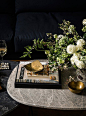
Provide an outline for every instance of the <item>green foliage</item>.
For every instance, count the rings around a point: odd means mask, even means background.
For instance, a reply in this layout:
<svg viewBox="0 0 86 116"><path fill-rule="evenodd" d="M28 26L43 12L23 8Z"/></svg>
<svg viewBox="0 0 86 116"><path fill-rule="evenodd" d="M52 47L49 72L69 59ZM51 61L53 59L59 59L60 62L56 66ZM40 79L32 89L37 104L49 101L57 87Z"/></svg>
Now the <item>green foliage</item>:
<svg viewBox="0 0 86 116"><path fill-rule="evenodd" d="M86 32L86 27L85 25L82 29L83 32Z"/></svg>
<svg viewBox="0 0 86 116"><path fill-rule="evenodd" d="M50 33L46 33L46 34L48 38L46 42L45 43L44 39L37 38L39 39L36 40L35 38L33 41L33 46L27 46L25 47L26 51L27 52L23 52L23 56L20 57L23 58L27 56L31 58L31 54L33 49L37 50L38 51L45 51L45 53L47 56L49 63L50 68L54 71L58 68L57 67L61 68L61 69L65 67L66 65L67 67L72 65L70 61L70 59L73 55L68 53L67 50L67 46L71 44L74 45L76 45L77 41L82 38L85 40L86 38L86 33L83 34L83 37L79 36L76 30L76 27L73 25L71 25L71 22L64 20L63 20L62 24L59 24L59 27L62 31L63 29L63 35L59 35ZM83 49L81 49L77 50L77 54L78 52L82 57L82 59L78 58L81 60L86 61L86 46L83 45ZM86 32L86 27L84 24L82 30L84 32ZM46 46L48 50L43 49L46 48L43 46ZM76 68L78 67L74 64L73 66Z"/></svg>

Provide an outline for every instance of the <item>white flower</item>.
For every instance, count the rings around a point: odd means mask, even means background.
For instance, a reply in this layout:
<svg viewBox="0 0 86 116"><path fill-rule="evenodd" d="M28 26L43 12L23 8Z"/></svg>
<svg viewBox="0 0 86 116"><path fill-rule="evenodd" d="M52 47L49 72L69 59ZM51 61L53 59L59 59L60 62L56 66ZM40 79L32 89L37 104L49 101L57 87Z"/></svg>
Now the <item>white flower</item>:
<svg viewBox="0 0 86 116"><path fill-rule="evenodd" d="M85 18L82 22L83 25L86 25L86 20Z"/></svg>
<svg viewBox="0 0 86 116"><path fill-rule="evenodd" d="M65 36L61 35L58 35L56 39L56 42L63 37Z"/></svg>
<svg viewBox="0 0 86 116"><path fill-rule="evenodd" d="M72 54L76 52L76 46L75 45L71 45L71 44L67 46L67 52L70 54Z"/></svg>
<svg viewBox="0 0 86 116"><path fill-rule="evenodd" d="M58 39L61 39L63 36L64 35L58 35Z"/></svg>
<svg viewBox="0 0 86 116"><path fill-rule="evenodd" d="M57 34L54 34L53 37L56 38L57 38Z"/></svg>
<svg viewBox="0 0 86 116"><path fill-rule="evenodd" d="M56 60L59 61L59 57L57 57Z"/></svg>
<svg viewBox="0 0 86 116"><path fill-rule="evenodd" d="M82 49L82 46L85 45L85 41L83 39L79 39L77 42L77 46L80 48L78 49Z"/></svg>
<svg viewBox="0 0 86 116"><path fill-rule="evenodd" d="M85 63L84 65L83 61L77 60L77 62L75 62L76 66L81 69L85 68Z"/></svg>
<svg viewBox="0 0 86 116"><path fill-rule="evenodd" d="M48 36L52 35L52 33L46 33L47 37Z"/></svg>
<svg viewBox="0 0 86 116"><path fill-rule="evenodd" d="M57 57L57 59L56 59L58 63L59 64L63 64L65 61L61 58Z"/></svg>
<svg viewBox="0 0 86 116"><path fill-rule="evenodd" d="M75 61L74 57L73 56L69 59L71 60L71 64L74 65Z"/></svg>
<svg viewBox="0 0 86 116"><path fill-rule="evenodd" d="M74 53L73 56L76 58L74 59L78 59L82 56L78 53Z"/></svg>
<svg viewBox="0 0 86 116"><path fill-rule="evenodd" d="M75 61L76 63L79 58L79 55L76 55L79 53L74 53L72 57L70 59L72 65L74 65Z"/></svg>
<svg viewBox="0 0 86 116"><path fill-rule="evenodd" d="M48 56L51 57L51 54L49 52Z"/></svg>
<svg viewBox="0 0 86 116"><path fill-rule="evenodd" d="M53 71L57 68L55 67L53 67L52 70Z"/></svg>
<svg viewBox="0 0 86 116"><path fill-rule="evenodd" d="M81 60L86 61L86 56L81 56L80 58Z"/></svg>
<svg viewBox="0 0 86 116"><path fill-rule="evenodd" d="M50 54L50 51L49 50L45 50L45 54Z"/></svg>
<svg viewBox="0 0 86 116"><path fill-rule="evenodd" d="M73 32L75 28L74 25L70 25L68 29L69 33L72 33Z"/></svg>
<svg viewBox="0 0 86 116"><path fill-rule="evenodd" d="M65 45L67 37L65 36L64 36L59 40L59 44L60 46Z"/></svg>
<svg viewBox="0 0 86 116"><path fill-rule="evenodd" d="M53 54L52 58L54 59L55 57Z"/></svg>
<svg viewBox="0 0 86 116"><path fill-rule="evenodd" d="M81 56L79 53L74 53L72 57L70 58L71 64L75 65L73 64L76 63L79 59Z"/></svg>
<svg viewBox="0 0 86 116"><path fill-rule="evenodd" d="M84 48L81 46L77 46L76 44L76 51L81 50Z"/></svg>

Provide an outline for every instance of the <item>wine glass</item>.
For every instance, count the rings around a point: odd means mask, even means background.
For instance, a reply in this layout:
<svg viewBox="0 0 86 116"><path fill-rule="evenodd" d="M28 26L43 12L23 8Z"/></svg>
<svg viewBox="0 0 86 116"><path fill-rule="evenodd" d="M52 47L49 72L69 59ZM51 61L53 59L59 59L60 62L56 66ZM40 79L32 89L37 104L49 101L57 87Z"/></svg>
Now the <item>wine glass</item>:
<svg viewBox="0 0 86 116"><path fill-rule="evenodd" d="M5 40L0 40L0 53L1 59L1 63L5 63L3 61L3 57L7 52L7 46Z"/></svg>

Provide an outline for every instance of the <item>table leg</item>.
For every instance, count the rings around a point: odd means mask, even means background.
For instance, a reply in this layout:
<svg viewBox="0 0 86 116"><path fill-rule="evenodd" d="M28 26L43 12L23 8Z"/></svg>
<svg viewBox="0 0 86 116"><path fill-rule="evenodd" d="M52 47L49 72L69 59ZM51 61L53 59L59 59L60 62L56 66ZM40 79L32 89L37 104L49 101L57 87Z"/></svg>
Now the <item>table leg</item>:
<svg viewBox="0 0 86 116"><path fill-rule="evenodd" d="M33 116L33 113L32 106L29 106L29 111L28 116Z"/></svg>

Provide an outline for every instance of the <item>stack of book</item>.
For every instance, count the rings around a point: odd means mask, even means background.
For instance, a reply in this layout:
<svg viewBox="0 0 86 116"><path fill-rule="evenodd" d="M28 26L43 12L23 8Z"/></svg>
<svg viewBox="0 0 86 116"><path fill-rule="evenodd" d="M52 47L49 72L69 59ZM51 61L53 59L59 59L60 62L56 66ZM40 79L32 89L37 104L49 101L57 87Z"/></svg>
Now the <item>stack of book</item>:
<svg viewBox="0 0 86 116"><path fill-rule="evenodd" d="M29 64L30 64L29 67L30 65L31 67L31 63L29 63L25 64L21 63L18 65L17 70L15 82L15 87L18 88L47 88L45 89L52 88L61 88L61 86L59 78L59 74L58 69L56 72L52 72L49 68L48 64L45 62L41 62L41 63L43 67L43 69L39 71L34 71L30 69L32 68L29 68L25 67Z"/></svg>

